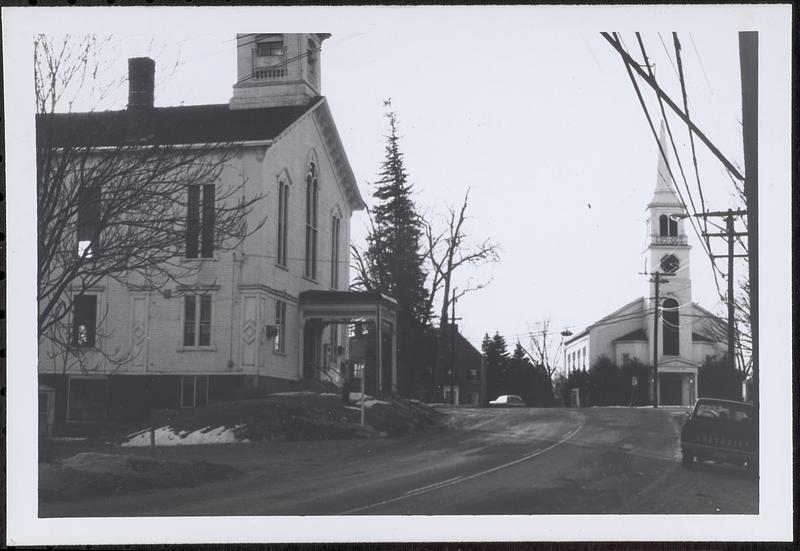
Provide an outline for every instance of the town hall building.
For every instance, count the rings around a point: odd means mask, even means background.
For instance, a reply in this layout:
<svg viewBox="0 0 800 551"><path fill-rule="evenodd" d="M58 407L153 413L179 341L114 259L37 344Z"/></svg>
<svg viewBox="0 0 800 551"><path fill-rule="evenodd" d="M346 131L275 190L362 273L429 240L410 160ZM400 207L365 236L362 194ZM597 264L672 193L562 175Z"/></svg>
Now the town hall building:
<svg viewBox="0 0 800 551"><path fill-rule="evenodd" d="M370 394L387 395L396 392L398 375L395 366L396 302L385 294L349 291L349 252L351 215L365 206L325 97L321 95L321 44L330 35L319 33L237 34L237 77L229 103L171 107L154 107L154 60L147 58L129 59L129 98L127 110L82 113L57 113L37 116L37 145L63 151L69 148L91 148L94 156L152 144L197 149L210 144L233 151L216 180L186 187L185 249L174 262L191 268L190 275L159 285L143 285L132 273L130 277L107 277L89 289L76 284L65 290L71 305L71 343L60 347L44 338L39 343L40 410L54 409L57 422L140 417L155 408L195 407L211 402L268 392L308 388L311 382L341 385L348 375L348 323L355 321L377 324L379 358L365 385ZM241 186L242 197L261 196L247 216L247 227L255 229L233 249L214 249L214 213L229 186ZM74 254L80 255L95 244L81 238L81 220L76 221ZM121 351L126 361L111 361L116 351ZM101 193L113 193L113 182L106 183Z"/></svg>
<svg viewBox="0 0 800 551"><path fill-rule="evenodd" d="M687 213L669 181L669 173L663 156L659 153L657 180L653 196L647 206L649 235L647 249L649 274L659 273L659 319L656 325L658 334L658 386L649 381L651 400L654 391L652 387L657 387L657 402L662 405L692 405L698 396L698 369L706 360L723 355L727 344L719 341L721 319L692 301L692 285L689 261L690 247L685 226ZM652 367L654 356L655 277L650 277L647 295L633 300L564 341L564 358L566 370L590 369L600 356L606 356L621 367L633 359ZM667 153L663 123L660 133L661 150ZM638 384L649 384L644 380Z"/></svg>

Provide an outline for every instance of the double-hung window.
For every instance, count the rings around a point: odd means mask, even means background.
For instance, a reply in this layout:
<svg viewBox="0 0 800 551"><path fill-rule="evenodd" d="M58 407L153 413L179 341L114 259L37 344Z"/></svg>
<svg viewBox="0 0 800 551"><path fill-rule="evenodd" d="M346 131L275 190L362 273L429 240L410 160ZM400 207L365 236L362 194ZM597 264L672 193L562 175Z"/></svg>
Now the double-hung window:
<svg viewBox="0 0 800 551"><path fill-rule="evenodd" d="M277 246L277 264L286 268L287 263L288 227L288 206L289 186L284 182L279 182L278 207L278 223Z"/></svg>
<svg viewBox="0 0 800 551"><path fill-rule="evenodd" d="M287 306L286 301L276 300L275 323L277 328L277 332L274 340L273 349L276 352L285 352L286 346L285 340L286 336L286 328Z"/></svg>
<svg viewBox="0 0 800 551"><path fill-rule="evenodd" d="M80 192L80 201L77 216L77 239L78 243L77 254L81 257L92 258L96 251L99 239L99 231L101 219L101 190L100 186L94 186Z"/></svg>
<svg viewBox="0 0 800 551"><path fill-rule="evenodd" d="M212 299L211 295L188 294L184 296L184 314L183 347L206 347L211 346L211 329Z"/></svg>
<svg viewBox="0 0 800 551"><path fill-rule="evenodd" d="M72 341L74 346L91 348L95 346L96 326L97 295L76 295L73 300L73 330Z"/></svg>
<svg viewBox="0 0 800 551"><path fill-rule="evenodd" d="M317 279L317 250L318 228L318 203L319 187L317 174L315 165L311 162L306 178L306 230L305 253L305 261L304 276L313 280Z"/></svg>
<svg viewBox="0 0 800 551"><path fill-rule="evenodd" d="M340 220L336 215L332 218L331 241L331 278L330 285L332 289L337 289L339 284L339 273L340 269L339 265L340 257L339 245L340 235Z"/></svg>
<svg viewBox="0 0 800 551"><path fill-rule="evenodd" d="M188 185L187 217L186 226L186 258L213 258L214 250L215 198L215 187L212 183L203 185Z"/></svg>

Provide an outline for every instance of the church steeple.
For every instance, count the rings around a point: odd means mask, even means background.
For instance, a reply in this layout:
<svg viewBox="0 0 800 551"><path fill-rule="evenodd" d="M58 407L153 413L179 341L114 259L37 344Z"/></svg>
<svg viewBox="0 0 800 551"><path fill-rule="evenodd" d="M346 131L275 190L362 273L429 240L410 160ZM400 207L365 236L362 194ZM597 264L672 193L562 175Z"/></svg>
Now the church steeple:
<svg viewBox="0 0 800 551"><path fill-rule="evenodd" d="M670 183L670 172L668 166L668 155L667 142L665 138L665 128L663 120L660 125L659 138L660 147L658 153L657 176L656 185L653 196L648 206L649 209L654 206L677 207L683 210L682 205L675 193Z"/></svg>
<svg viewBox="0 0 800 551"><path fill-rule="evenodd" d="M655 189L651 200L647 206L649 217L649 235L648 252L649 256L648 269L650 273L659 272L668 277L668 283L662 287L662 296L672 295L681 305L691 301L691 283L689 271L689 259L690 247L685 230L687 219L687 212L674 190L670 177L668 143L665 137L665 128L662 120L659 135L659 144L656 181ZM654 294L652 288L650 297Z"/></svg>

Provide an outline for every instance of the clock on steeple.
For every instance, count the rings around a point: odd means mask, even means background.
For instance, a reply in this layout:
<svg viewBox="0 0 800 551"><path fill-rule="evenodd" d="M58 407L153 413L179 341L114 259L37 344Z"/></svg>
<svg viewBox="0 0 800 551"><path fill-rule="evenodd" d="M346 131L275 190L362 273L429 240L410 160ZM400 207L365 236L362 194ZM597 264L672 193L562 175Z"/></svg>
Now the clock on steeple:
<svg viewBox="0 0 800 551"><path fill-rule="evenodd" d="M667 254L662 257L660 262L660 266L662 271L667 274L675 274L680 266L680 262L678 258L673 254Z"/></svg>

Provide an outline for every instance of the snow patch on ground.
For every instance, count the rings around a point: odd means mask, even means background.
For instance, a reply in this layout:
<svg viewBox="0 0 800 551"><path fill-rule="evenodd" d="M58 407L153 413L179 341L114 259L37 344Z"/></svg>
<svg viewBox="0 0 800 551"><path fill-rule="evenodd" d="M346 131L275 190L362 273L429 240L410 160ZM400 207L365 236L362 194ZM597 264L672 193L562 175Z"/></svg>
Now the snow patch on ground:
<svg viewBox="0 0 800 551"><path fill-rule="evenodd" d="M367 399L363 401L365 408L370 408L376 405L390 405L392 404L390 402L376 399ZM361 405L361 401L357 402L359 406Z"/></svg>
<svg viewBox="0 0 800 551"><path fill-rule="evenodd" d="M209 426L199 430L191 431L176 431L169 426L155 428L155 442L156 446L192 445L233 443L238 442L250 442L246 439L239 439L235 436L235 432L245 425L237 425L231 428L221 427L213 428ZM130 435L128 440L120 445L128 447L151 446L151 437L149 429Z"/></svg>

